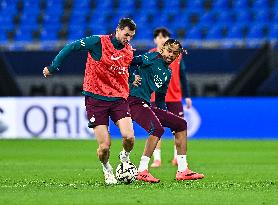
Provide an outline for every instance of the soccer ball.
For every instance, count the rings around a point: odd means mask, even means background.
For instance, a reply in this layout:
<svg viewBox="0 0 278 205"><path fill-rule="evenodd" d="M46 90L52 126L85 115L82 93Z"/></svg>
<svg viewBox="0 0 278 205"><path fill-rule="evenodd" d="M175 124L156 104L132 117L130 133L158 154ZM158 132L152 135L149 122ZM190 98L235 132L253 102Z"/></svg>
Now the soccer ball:
<svg viewBox="0 0 278 205"><path fill-rule="evenodd" d="M137 168L133 163L129 162L123 162L118 165L116 169L116 177L119 182L122 182L126 184L133 183L131 182L135 181L138 174L138 172Z"/></svg>

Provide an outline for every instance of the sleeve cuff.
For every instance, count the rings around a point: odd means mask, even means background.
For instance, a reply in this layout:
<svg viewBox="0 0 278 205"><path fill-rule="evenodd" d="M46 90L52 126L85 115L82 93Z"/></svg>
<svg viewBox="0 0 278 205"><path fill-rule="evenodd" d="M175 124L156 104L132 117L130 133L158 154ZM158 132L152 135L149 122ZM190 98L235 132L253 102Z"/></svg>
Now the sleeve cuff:
<svg viewBox="0 0 278 205"><path fill-rule="evenodd" d="M157 107L157 108L167 111L167 108L166 103L160 102L155 102Z"/></svg>
<svg viewBox="0 0 278 205"><path fill-rule="evenodd" d="M50 73L54 73L58 71L60 70L57 68L51 67L53 66L48 66L48 69Z"/></svg>

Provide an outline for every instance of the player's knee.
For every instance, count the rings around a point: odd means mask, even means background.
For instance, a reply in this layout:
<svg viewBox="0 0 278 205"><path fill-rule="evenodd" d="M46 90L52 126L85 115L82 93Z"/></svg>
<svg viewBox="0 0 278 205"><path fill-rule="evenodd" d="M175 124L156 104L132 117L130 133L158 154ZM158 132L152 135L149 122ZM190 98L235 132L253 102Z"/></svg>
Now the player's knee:
<svg viewBox="0 0 278 205"><path fill-rule="evenodd" d="M127 131L123 133L122 132L122 137L124 141L130 143L134 143L134 138L135 138L134 136L134 132L132 131Z"/></svg>
<svg viewBox="0 0 278 205"><path fill-rule="evenodd" d="M178 146L185 140L186 136L186 132L184 131L179 131L181 132L176 132L175 135L175 142L176 146Z"/></svg>
<svg viewBox="0 0 278 205"><path fill-rule="evenodd" d="M104 142L106 143L101 143L99 146L99 151L101 154L105 154L109 152L110 148L110 143L108 142Z"/></svg>

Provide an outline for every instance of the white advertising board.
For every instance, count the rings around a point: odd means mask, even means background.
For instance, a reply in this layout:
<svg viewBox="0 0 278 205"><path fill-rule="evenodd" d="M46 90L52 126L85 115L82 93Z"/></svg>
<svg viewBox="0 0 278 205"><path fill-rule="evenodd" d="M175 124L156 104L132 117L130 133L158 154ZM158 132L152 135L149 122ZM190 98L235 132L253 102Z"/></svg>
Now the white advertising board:
<svg viewBox="0 0 278 205"><path fill-rule="evenodd" d="M0 138L30 138L34 137L43 138L68 138L72 139L75 138L80 139L94 138L93 131L87 127L87 120L84 102L84 98L80 97L37 97L27 98L23 97L21 98L0 98Z"/></svg>

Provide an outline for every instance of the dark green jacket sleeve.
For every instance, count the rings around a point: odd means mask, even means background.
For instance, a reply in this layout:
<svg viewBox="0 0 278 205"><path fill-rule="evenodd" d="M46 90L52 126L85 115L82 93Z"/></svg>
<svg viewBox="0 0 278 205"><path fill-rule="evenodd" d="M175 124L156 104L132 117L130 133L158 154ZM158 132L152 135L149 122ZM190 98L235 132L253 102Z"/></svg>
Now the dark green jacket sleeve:
<svg viewBox="0 0 278 205"><path fill-rule="evenodd" d="M142 57L140 54L139 56L135 56L132 60L131 64L129 64L133 67L137 66L141 66L143 63Z"/></svg>
<svg viewBox="0 0 278 205"><path fill-rule="evenodd" d="M180 66L180 77L182 88L183 96L188 97L190 96L190 93L189 86L186 74L186 67L184 63L183 59L181 59Z"/></svg>
<svg viewBox="0 0 278 205"><path fill-rule="evenodd" d="M138 71L138 67L136 66L129 66L129 83L131 83L132 84L135 80L135 75L137 75Z"/></svg>
<svg viewBox="0 0 278 205"><path fill-rule="evenodd" d="M52 63L48 68L51 73L52 73L58 70L61 65L63 61L71 52L75 51L79 51L86 50L93 53L96 52L100 52L100 55L99 60L101 56L101 46L100 37L98 36L91 36L89 37L83 38L81 39L68 44L62 49L54 59L52 62ZM94 56L98 57L97 55Z"/></svg>
<svg viewBox="0 0 278 205"><path fill-rule="evenodd" d="M159 53L157 52L148 52L142 55L136 56L132 59L131 66L142 66L143 69L143 66L141 65L148 66L154 63L154 62L156 58Z"/></svg>
<svg viewBox="0 0 278 205"><path fill-rule="evenodd" d="M138 71L139 65L140 67L143 63L142 57L140 54L139 56L135 56L132 61L129 67L129 83L133 83L135 79L135 75L138 75Z"/></svg>
<svg viewBox="0 0 278 205"><path fill-rule="evenodd" d="M170 81L170 77L157 91L156 89L155 96L155 103L158 108L165 110L167 110L166 101L165 103L165 98L168 88L169 83Z"/></svg>

